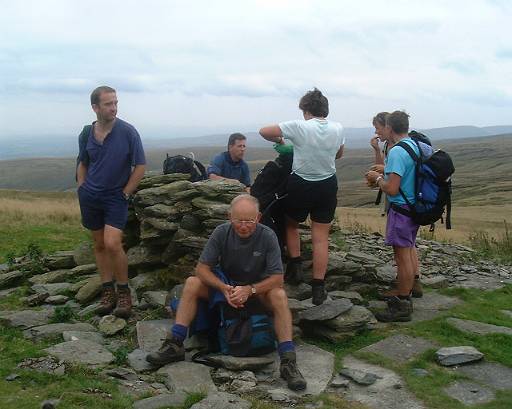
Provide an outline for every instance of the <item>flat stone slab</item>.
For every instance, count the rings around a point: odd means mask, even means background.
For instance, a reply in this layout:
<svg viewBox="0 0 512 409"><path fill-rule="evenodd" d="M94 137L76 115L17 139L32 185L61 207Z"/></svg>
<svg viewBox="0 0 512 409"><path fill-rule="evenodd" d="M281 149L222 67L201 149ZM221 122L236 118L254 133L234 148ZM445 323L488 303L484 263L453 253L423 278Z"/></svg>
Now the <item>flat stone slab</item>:
<svg viewBox="0 0 512 409"><path fill-rule="evenodd" d="M97 332L89 331L63 331L62 335L65 342L66 341L87 340L99 344L104 344L105 342L103 335Z"/></svg>
<svg viewBox="0 0 512 409"><path fill-rule="evenodd" d="M145 360L148 352L141 349L136 349L128 354L127 357L128 362L131 368L138 372L150 371L156 369L154 365Z"/></svg>
<svg viewBox="0 0 512 409"><path fill-rule="evenodd" d="M63 282L61 283L39 284L35 284L31 287L34 292L40 294L44 293L48 293L51 296L58 295L66 291L71 288L71 283Z"/></svg>
<svg viewBox="0 0 512 409"><path fill-rule="evenodd" d="M166 305L166 299L168 295L168 291L145 291L142 297L151 305L156 307L161 306L163 306L162 307Z"/></svg>
<svg viewBox="0 0 512 409"><path fill-rule="evenodd" d="M471 405L487 403L495 399L495 395L492 390L473 382L465 381L458 381L443 390L450 397L459 401L465 405Z"/></svg>
<svg viewBox="0 0 512 409"><path fill-rule="evenodd" d="M95 332L96 330L91 324L85 323L57 323L53 324L49 324L30 328L22 332L26 338L38 340L52 337L61 336L64 331L82 331Z"/></svg>
<svg viewBox="0 0 512 409"><path fill-rule="evenodd" d="M211 368L197 363L181 361L164 366L157 371L157 374L164 375L167 377L165 383L168 388L173 391L196 392L205 392L218 391L211 377Z"/></svg>
<svg viewBox="0 0 512 409"><path fill-rule="evenodd" d="M252 357L236 357L228 355L207 355L208 360L209 360L223 367L223 368L235 371L251 370L255 370L263 368L273 363L276 359L275 354L264 355L266 356Z"/></svg>
<svg viewBox="0 0 512 409"><path fill-rule="evenodd" d="M307 321L323 321L327 320L332 319L345 312L351 309L353 305L349 299L344 298L340 298L335 300L327 301L322 304L308 309L299 313L299 319Z"/></svg>
<svg viewBox="0 0 512 409"><path fill-rule="evenodd" d="M454 347L447 347L439 349L436 353L436 358L439 363L444 366L452 366L457 365L464 364L477 361L483 358L483 354L475 348L471 346L456 346Z"/></svg>
<svg viewBox="0 0 512 409"><path fill-rule="evenodd" d="M374 374L378 377L374 383L368 386L360 385L352 381L344 396L347 400L359 402L371 409L426 409L422 402L416 399L414 395L406 389L405 384L401 378L393 371L374 365L369 364L350 356L346 356L343 360L343 366L349 369Z"/></svg>
<svg viewBox="0 0 512 409"><path fill-rule="evenodd" d="M447 322L451 325L464 332L469 333L480 335L495 334L501 334L512 335L512 328L494 325L480 322L476 321L454 318L450 317L451 318L447 318Z"/></svg>
<svg viewBox="0 0 512 409"><path fill-rule="evenodd" d="M145 351L149 352L153 352L158 350L162 344L163 340L170 331L174 321L169 319L164 319L162 320L138 321L136 325L138 346Z"/></svg>
<svg viewBox="0 0 512 409"><path fill-rule="evenodd" d="M4 311L0 312L0 323L17 328L26 329L47 324L50 318L53 314L53 309L47 309L38 311L34 310L12 311Z"/></svg>
<svg viewBox="0 0 512 409"><path fill-rule="evenodd" d="M165 393L137 401L133 404L133 409L156 409L182 406L187 398L188 394L184 392L176 392L171 394Z"/></svg>
<svg viewBox="0 0 512 409"><path fill-rule="evenodd" d="M110 351L109 351L103 346L87 340L79 340L75 341L69 341L61 343L45 349L47 353L67 362L94 365L108 364L114 361L114 357Z"/></svg>
<svg viewBox="0 0 512 409"><path fill-rule="evenodd" d="M436 348L437 345L430 341L422 338L410 337L412 336L398 334L387 338L376 343L359 350L361 352L368 352L377 354L398 362L405 362L420 355L430 349Z"/></svg>
<svg viewBox="0 0 512 409"><path fill-rule="evenodd" d="M193 405L192 405L190 409L251 409L252 404L236 395L231 394L224 392L218 392L209 394L205 399Z"/></svg>
<svg viewBox="0 0 512 409"><path fill-rule="evenodd" d="M454 368L455 371L464 375L479 383L490 387L495 390L512 390L512 368L497 363L489 362L480 362L472 364L466 365Z"/></svg>
<svg viewBox="0 0 512 409"><path fill-rule="evenodd" d="M414 309L427 310L438 310L442 311L447 310L456 306L463 303L463 301L456 297L445 296L434 291L424 293L422 298L414 298L413 301Z"/></svg>
<svg viewBox="0 0 512 409"><path fill-rule="evenodd" d="M107 315L102 317L98 324L99 330L104 334L108 336L113 335L121 331L125 328L127 324L125 320L117 317L113 315Z"/></svg>
<svg viewBox="0 0 512 409"><path fill-rule="evenodd" d="M64 362L59 360L54 357L48 356L43 357L35 358L27 358L25 359L17 365L17 368L34 370L39 372L51 374L56 375L64 375L65 371L65 366Z"/></svg>
<svg viewBox="0 0 512 409"><path fill-rule="evenodd" d="M359 369L353 368L345 368L340 371L340 374L348 378L361 385L371 385L377 381L381 377L371 372Z"/></svg>
<svg viewBox="0 0 512 409"><path fill-rule="evenodd" d="M334 291L330 291L328 294L332 299L336 299L343 298L349 299L353 304L364 304L364 300L362 296L357 292L353 291L345 291L338 290Z"/></svg>

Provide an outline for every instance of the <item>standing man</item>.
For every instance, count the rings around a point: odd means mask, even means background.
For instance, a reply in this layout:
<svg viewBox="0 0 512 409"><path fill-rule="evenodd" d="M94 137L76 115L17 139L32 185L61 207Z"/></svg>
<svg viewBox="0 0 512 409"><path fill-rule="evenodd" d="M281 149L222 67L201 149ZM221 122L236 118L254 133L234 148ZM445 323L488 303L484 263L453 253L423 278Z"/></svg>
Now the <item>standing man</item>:
<svg viewBox="0 0 512 409"><path fill-rule="evenodd" d="M92 232L96 262L101 277L102 285L101 305L96 311L101 315L109 314L113 311L116 316L126 318L130 316L132 307L130 290L128 286L128 268L127 257L122 244L123 230L127 221L129 198L136 189L145 172L145 156L140 137L136 129L128 123L116 117L118 102L115 89L107 86L100 86L91 93L91 106L97 117L90 130L88 137L79 143L79 163L77 169L78 193L83 226ZM113 284L115 279L117 286L117 294Z"/></svg>
<svg viewBox="0 0 512 409"><path fill-rule="evenodd" d="M408 136L409 122L409 115L402 111L395 111L386 116L385 132L389 143L393 146L385 159L384 175L374 170L369 171L366 176L369 185L379 187L387 196L390 206L387 214L386 235L385 244L393 247L395 261L397 268L397 288L388 298L386 310L376 314L377 319L384 322L397 321L410 321L413 308L411 298L415 275L419 265L415 245L419 225L413 222L412 218L403 211L408 209L406 197L409 203L415 203L415 163L405 149L396 145L399 141L408 144L418 156L419 152L418 145Z"/></svg>
<svg viewBox="0 0 512 409"><path fill-rule="evenodd" d="M283 271L279 246L276 235L270 228L259 223L260 217L258 200L247 193L236 197L232 200L230 210L230 221L217 227L211 235L199 259L195 276L187 278L179 304L174 325L159 350L148 355L145 359L154 365L162 366L172 362L184 360L185 354L183 343L187 335L189 326L196 314L198 301L202 299L208 300L210 293L215 290L221 292L229 305L235 308L241 308L252 298L256 298L273 314L275 331L279 343L278 352L281 360L280 369L281 377L286 380L289 388L293 390L302 390L306 388L306 382L296 365L295 345L292 340L292 317L288 304L288 299L283 286ZM213 271L218 266L234 286L224 283Z"/></svg>
<svg viewBox="0 0 512 409"><path fill-rule="evenodd" d="M208 177L211 179L226 179L240 182L246 186L246 190L248 191L251 184L249 168L247 164L243 159L246 149L246 136L240 133L234 133L229 136L228 145L228 150L215 156L207 169Z"/></svg>

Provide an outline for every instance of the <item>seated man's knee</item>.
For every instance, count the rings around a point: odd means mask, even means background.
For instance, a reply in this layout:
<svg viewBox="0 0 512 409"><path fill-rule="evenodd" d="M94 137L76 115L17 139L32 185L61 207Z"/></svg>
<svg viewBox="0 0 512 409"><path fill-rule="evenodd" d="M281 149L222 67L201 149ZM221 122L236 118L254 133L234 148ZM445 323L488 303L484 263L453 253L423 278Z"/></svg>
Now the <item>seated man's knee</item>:
<svg viewBox="0 0 512 409"><path fill-rule="evenodd" d="M282 288L275 288L268 292L268 297L270 301L273 308L288 308L288 298L286 293L284 289Z"/></svg>
<svg viewBox="0 0 512 409"><path fill-rule="evenodd" d="M204 288L204 285L199 278L195 276L190 276L192 277L188 277L185 281L185 284L183 290L183 295L191 296L195 296L196 297L200 295Z"/></svg>

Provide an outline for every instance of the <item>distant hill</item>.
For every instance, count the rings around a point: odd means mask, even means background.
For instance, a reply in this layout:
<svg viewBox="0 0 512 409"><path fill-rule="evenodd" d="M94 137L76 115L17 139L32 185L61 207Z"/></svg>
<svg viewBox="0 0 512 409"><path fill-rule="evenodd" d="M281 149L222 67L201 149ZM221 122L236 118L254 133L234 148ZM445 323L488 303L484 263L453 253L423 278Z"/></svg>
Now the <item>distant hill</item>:
<svg viewBox="0 0 512 409"><path fill-rule="evenodd" d="M77 154L77 135L52 135L28 136L12 138L0 138L0 161L14 159L34 157L69 157ZM143 135L143 142L146 150L165 150L204 147L225 147L227 142L228 132L195 137L159 138L153 138L149 135ZM435 141L454 138L483 137L500 134L512 133L512 125L482 127L470 126L457 126L419 130L431 137ZM369 140L374 133L374 127L358 128L346 127L344 131L348 148L367 148ZM243 132L248 138L248 145L250 149L259 147L264 148L272 145L266 141L256 132Z"/></svg>
<svg viewBox="0 0 512 409"><path fill-rule="evenodd" d="M456 166L454 177L454 201L459 204L470 205L502 204L512 202L512 163L510 157L512 150L512 133L484 138L467 138L436 141L436 147L442 148L451 154ZM38 159L27 159L0 161L0 189L11 189L43 191L58 191L73 190L75 186L74 174L75 158L40 158ZM373 154L370 149L347 149L345 156L337 164L337 173L340 184L340 206L371 206L377 193L366 188L363 178L364 173L373 162ZM196 158L206 165L215 154L224 149L224 147L188 147L179 149L151 149L147 151L148 170L161 171L162 163L166 152L173 154L187 154L187 152L194 151ZM277 153L267 146L266 148L253 147L248 152L247 158L254 179L257 172L267 161L275 157Z"/></svg>

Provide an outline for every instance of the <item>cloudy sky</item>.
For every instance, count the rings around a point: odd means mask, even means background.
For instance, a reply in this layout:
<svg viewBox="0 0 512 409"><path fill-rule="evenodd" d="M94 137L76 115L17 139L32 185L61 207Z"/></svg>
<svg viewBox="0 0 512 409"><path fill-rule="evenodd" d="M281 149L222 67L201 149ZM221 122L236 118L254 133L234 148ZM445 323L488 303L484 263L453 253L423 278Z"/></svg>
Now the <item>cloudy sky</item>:
<svg viewBox="0 0 512 409"><path fill-rule="evenodd" d="M109 84L118 90L119 116L134 124L145 137L194 135L235 130L254 130L265 124L299 117L298 100L305 91L316 86L328 96L331 106L331 118L351 127L369 127L374 112L405 108L411 115L414 126L422 128L456 125L495 125L512 123L512 2L506 0L424 1L267 0L253 1L89 0L81 2L69 0L0 0L0 137L9 138L19 135L77 134L82 125L94 119L87 98L96 85Z"/></svg>

